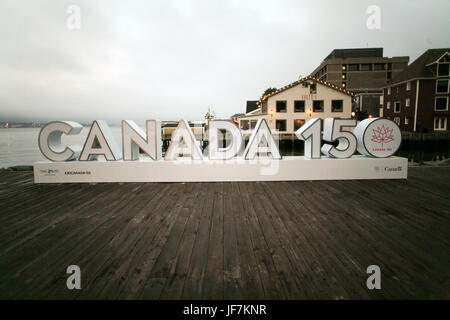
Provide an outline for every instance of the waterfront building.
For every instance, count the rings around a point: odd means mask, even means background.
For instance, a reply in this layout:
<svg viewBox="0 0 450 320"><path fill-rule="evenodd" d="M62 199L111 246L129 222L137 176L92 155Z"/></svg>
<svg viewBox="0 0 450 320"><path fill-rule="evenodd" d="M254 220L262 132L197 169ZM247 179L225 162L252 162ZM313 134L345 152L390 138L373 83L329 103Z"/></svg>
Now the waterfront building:
<svg viewBox="0 0 450 320"><path fill-rule="evenodd" d="M272 131L277 131L281 134L294 134L305 122L311 118L318 118L323 119L332 117L341 118L351 118L352 114L352 103L354 98L354 94L346 89L318 79L314 77L308 76L283 87L270 94L263 97L255 103L257 107L244 115L238 117L239 126L243 134L250 134L256 124L258 119L265 119L269 127Z"/></svg>
<svg viewBox="0 0 450 320"><path fill-rule="evenodd" d="M448 119L450 115L449 108L449 82L450 48L442 48L440 49L430 49L425 52L412 63L404 70L391 80L393 81L384 87L384 93L382 109L382 113L383 117L393 120L399 125L402 131L419 132L448 131L449 129Z"/></svg>
<svg viewBox="0 0 450 320"><path fill-rule="evenodd" d="M355 94L356 99L355 110L363 111L372 116L379 116L380 107L381 103L380 99L383 94L383 87L407 67L410 58L406 56L396 57L383 57L383 48L359 48L355 49L334 49L311 74L313 76L319 79L333 84L351 91Z"/></svg>

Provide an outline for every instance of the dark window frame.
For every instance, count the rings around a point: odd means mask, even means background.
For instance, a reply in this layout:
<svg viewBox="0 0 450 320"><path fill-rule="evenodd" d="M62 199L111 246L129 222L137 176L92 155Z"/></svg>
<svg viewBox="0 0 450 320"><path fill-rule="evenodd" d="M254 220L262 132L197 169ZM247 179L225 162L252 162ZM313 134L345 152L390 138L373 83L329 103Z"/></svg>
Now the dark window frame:
<svg viewBox="0 0 450 320"><path fill-rule="evenodd" d="M348 64L348 68L346 69L350 72L355 71L360 71L360 65L358 64Z"/></svg>
<svg viewBox="0 0 450 320"><path fill-rule="evenodd" d="M438 63L437 73L438 77L448 77L450 74L450 64L448 63ZM447 73L445 74L441 74L440 69L441 66L446 66L447 68Z"/></svg>
<svg viewBox="0 0 450 320"><path fill-rule="evenodd" d="M373 69L373 65L371 64L363 63L362 65L361 63L360 70L361 71L372 71ZM365 69L366 68L368 69Z"/></svg>
<svg viewBox="0 0 450 320"><path fill-rule="evenodd" d="M373 70L376 71L385 71L385 64L383 63L375 63L373 67Z"/></svg>
<svg viewBox="0 0 450 320"><path fill-rule="evenodd" d="M313 100L313 112L321 113L325 111L325 105L324 100ZM317 112L316 107L315 105L317 101L317 103L320 102L322 103L322 110L318 111Z"/></svg>
<svg viewBox="0 0 450 320"><path fill-rule="evenodd" d="M435 97L435 106L434 110L437 111L448 111L448 97ZM445 109L439 109L437 108L438 100L445 100Z"/></svg>
<svg viewBox="0 0 450 320"><path fill-rule="evenodd" d="M240 120L240 129L243 130L248 130L250 127L250 120ZM243 124L246 123L246 125Z"/></svg>
<svg viewBox="0 0 450 320"><path fill-rule="evenodd" d="M305 119L295 119L294 118L293 123L294 132L298 130L299 128L305 124ZM297 121L302 121L302 123L297 129L296 126L298 125Z"/></svg>
<svg viewBox="0 0 450 320"><path fill-rule="evenodd" d="M440 79L436 80L436 93L441 94L449 93L449 84L450 80L448 79ZM446 91L438 91L439 86L439 82L445 82L447 83L446 87Z"/></svg>
<svg viewBox="0 0 450 320"><path fill-rule="evenodd" d="M275 125L276 129L280 132L286 132L287 130L287 120L285 119L276 119ZM279 128L279 124L282 124L280 123L284 123L284 130L280 130Z"/></svg>
<svg viewBox="0 0 450 320"><path fill-rule="evenodd" d="M294 112L296 113L305 112L306 108L306 101L304 100L294 100ZM297 104L299 103L303 103L303 106L298 106ZM300 108L300 111L296 109L299 108Z"/></svg>
<svg viewBox="0 0 450 320"><path fill-rule="evenodd" d="M342 99L335 99L337 100L332 100L331 103L331 112L343 112L343 108L344 102ZM335 102L340 102L340 110L335 110L336 107L334 105Z"/></svg>
<svg viewBox="0 0 450 320"><path fill-rule="evenodd" d="M276 112L279 113L287 113L287 101L285 100L277 100L276 103ZM279 103L284 103L284 111L278 111L282 109L279 109Z"/></svg>

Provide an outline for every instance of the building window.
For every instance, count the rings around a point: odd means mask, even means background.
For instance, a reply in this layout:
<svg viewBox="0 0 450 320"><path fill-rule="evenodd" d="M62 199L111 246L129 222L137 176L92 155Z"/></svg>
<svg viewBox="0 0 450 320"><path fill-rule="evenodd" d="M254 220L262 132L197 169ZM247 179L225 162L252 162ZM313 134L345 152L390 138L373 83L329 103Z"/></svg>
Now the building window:
<svg viewBox="0 0 450 320"><path fill-rule="evenodd" d="M257 121L258 120L250 120L250 128L253 129L256 127Z"/></svg>
<svg viewBox="0 0 450 320"><path fill-rule="evenodd" d="M299 119L295 119L294 122L294 131L297 131L300 127L304 125L305 121L306 120Z"/></svg>
<svg viewBox="0 0 450 320"><path fill-rule="evenodd" d="M343 73L342 75L342 79L345 80L346 80L346 73Z"/></svg>
<svg viewBox="0 0 450 320"><path fill-rule="evenodd" d="M447 63L441 64L443 63L439 63L438 66L438 76L449 76L449 64Z"/></svg>
<svg viewBox="0 0 450 320"><path fill-rule="evenodd" d="M448 93L449 91L449 80L437 80L436 89L436 93Z"/></svg>
<svg viewBox="0 0 450 320"><path fill-rule="evenodd" d="M343 100L332 100L332 112L343 112Z"/></svg>
<svg viewBox="0 0 450 320"><path fill-rule="evenodd" d="M286 131L286 120L276 120L276 129L279 131Z"/></svg>
<svg viewBox="0 0 450 320"><path fill-rule="evenodd" d="M347 66L346 65L342 65L342 71L346 71L347 70Z"/></svg>
<svg viewBox="0 0 450 320"><path fill-rule="evenodd" d="M287 105L286 101L276 101L276 112L279 113L286 113L287 111Z"/></svg>
<svg viewBox="0 0 450 320"><path fill-rule="evenodd" d="M324 101L322 100L314 100L313 103L313 112L324 112Z"/></svg>
<svg viewBox="0 0 450 320"><path fill-rule="evenodd" d="M372 64L362 64L361 67L361 71L371 71L372 69Z"/></svg>
<svg viewBox="0 0 450 320"><path fill-rule="evenodd" d="M401 105L399 101L395 101L397 102L394 102L394 113L400 113L400 107Z"/></svg>
<svg viewBox="0 0 450 320"><path fill-rule="evenodd" d="M400 125L400 117L394 117L394 119L393 119L396 124L399 125Z"/></svg>
<svg viewBox="0 0 450 320"><path fill-rule="evenodd" d="M448 98L446 97L437 97L435 101L435 111L446 111L448 106Z"/></svg>
<svg viewBox="0 0 450 320"><path fill-rule="evenodd" d="M390 86L387 90L387 95L391 95L391 89Z"/></svg>
<svg viewBox="0 0 450 320"><path fill-rule="evenodd" d="M348 70L351 71L359 71L359 64L351 64L348 66Z"/></svg>
<svg viewBox="0 0 450 320"><path fill-rule="evenodd" d="M387 109L390 109L390 102L387 102L386 105Z"/></svg>
<svg viewBox="0 0 450 320"><path fill-rule="evenodd" d="M305 112L305 101L303 100L298 100L294 101L294 112Z"/></svg>
<svg viewBox="0 0 450 320"><path fill-rule="evenodd" d="M240 120L240 128L243 130L248 130L249 128L249 120Z"/></svg>
<svg viewBox="0 0 450 320"><path fill-rule="evenodd" d="M378 64L374 64L374 70L377 71L381 71L385 69L385 65L381 63L376 63Z"/></svg>
<svg viewBox="0 0 450 320"><path fill-rule="evenodd" d="M346 82L343 82L342 85L343 88L346 88Z"/></svg>
<svg viewBox="0 0 450 320"><path fill-rule="evenodd" d="M391 80L392 76L392 72L387 72L386 76L387 80Z"/></svg>
<svg viewBox="0 0 450 320"><path fill-rule="evenodd" d="M410 98L407 98L405 101L405 106L408 107L410 106Z"/></svg>
<svg viewBox="0 0 450 320"><path fill-rule="evenodd" d="M447 128L447 117L435 117L434 120L434 130L446 130Z"/></svg>
<svg viewBox="0 0 450 320"><path fill-rule="evenodd" d="M308 83L304 81L303 83L302 81L302 86L303 88L307 88L308 87Z"/></svg>
<svg viewBox="0 0 450 320"><path fill-rule="evenodd" d="M405 117L405 123L404 121L405 125L407 125L409 124L409 118L407 117Z"/></svg>
<svg viewBox="0 0 450 320"><path fill-rule="evenodd" d="M406 90L409 91L411 90L411 82L407 82L406 85Z"/></svg>
<svg viewBox="0 0 450 320"><path fill-rule="evenodd" d="M316 83L311 82L310 85L310 94L316 94L317 92L317 88Z"/></svg>

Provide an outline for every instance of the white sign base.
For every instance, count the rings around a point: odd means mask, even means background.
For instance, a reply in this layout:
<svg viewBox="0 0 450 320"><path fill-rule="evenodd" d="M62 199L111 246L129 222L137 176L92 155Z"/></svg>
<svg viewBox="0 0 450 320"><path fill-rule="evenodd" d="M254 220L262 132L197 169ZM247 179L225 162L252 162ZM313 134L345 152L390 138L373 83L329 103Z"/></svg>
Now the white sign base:
<svg viewBox="0 0 450 320"><path fill-rule="evenodd" d="M34 163L34 175L35 183L81 183L104 182L210 182L233 181L286 181L309 180L345 180L368 179L407 179L408 159L399 157L379 158L370 158L365 156L357 155L347 159L322 158L318 159L306 159L302 156L287 156L280 160L265 159L253 160L244 160L240 157L229 160L181 160L167 161L161 160L155 161L148 158L142 158L138 161L76 161L60 162L43 161Z"/></svg>

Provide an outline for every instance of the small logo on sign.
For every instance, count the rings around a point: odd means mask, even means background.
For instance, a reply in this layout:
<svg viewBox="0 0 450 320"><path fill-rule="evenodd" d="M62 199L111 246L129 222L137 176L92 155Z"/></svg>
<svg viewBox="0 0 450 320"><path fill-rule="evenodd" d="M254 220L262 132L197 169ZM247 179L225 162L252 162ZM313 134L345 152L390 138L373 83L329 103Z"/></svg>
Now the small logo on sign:
<svg viewBox="0 0 450 320"><path fill-rule="evenodd" d="M49 169L41 169L40 172L41 173L45 176L54 176L60 171L56 169L57 170Z"/></svg>
<svg viewBox="0 0 450 320"><path fill-rule="evenodd" d="M373 134L370 140L376 143L381 144L381 148L374 148L374 150L381 151L390 150L390 148L384 148L384 145L393 141L395 141L393 134L393 129L386 127L383 124L381 127L377 127L377 129L373 129Z"/></svg>
<svg viewBox="0 0 450 320"><path fill-rule="evenodd" d="M396 167L385 167L384 170L387 171L402 171L402 167L400 166Z"/></svg>

